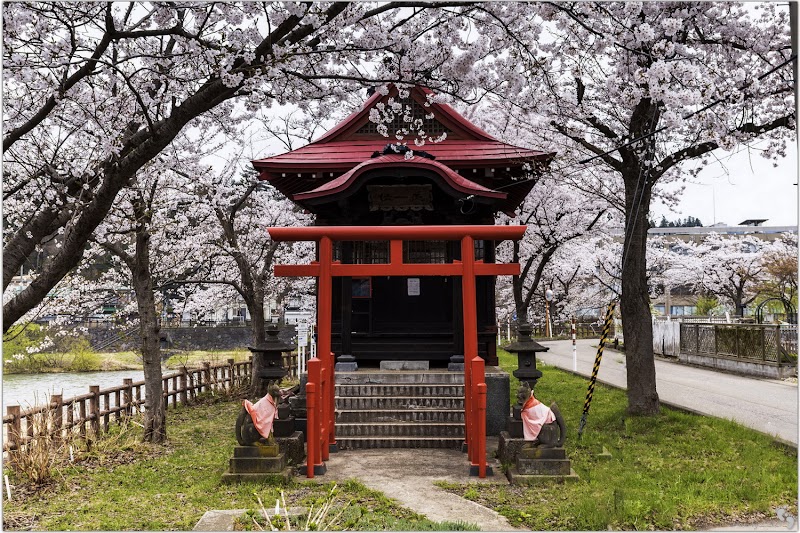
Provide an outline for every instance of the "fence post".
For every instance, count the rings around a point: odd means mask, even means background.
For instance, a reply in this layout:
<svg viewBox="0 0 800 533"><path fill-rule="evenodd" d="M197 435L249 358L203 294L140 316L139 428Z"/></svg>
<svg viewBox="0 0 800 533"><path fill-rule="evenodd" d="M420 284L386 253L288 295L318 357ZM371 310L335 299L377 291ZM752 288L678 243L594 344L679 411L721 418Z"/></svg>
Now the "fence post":
<svg viewBox="0 0 800 533"><path fill-rule="evenodd" d="M107 433L108 432L110 412L110 393L106 393L102 395L104 400L105 414L103 417L103 431Z"/></svg>
<svg viewBox="0 0 800 533"><path fill-rule="evenodd" d="M713 328L714 341L714 353L715 355L719 353L718 346L718 327L719 326L715 325L711 327ZM695 327L699 328L699 325Z"/></svg>
<svg viewBox="0 0 800 533"><path fill-rule="evenodd" d="M67 423L66 423L68 435L71 437L74 432L73 425L74 427L74 413L75 405L74 400L68 404L67 413Z"/></svg>
<svg viewBox="0 0 800 533"><path fill-rule="evenodd" d="M122 390L117 390L114 394L115 398L115 402L117 410L115 412L115 419L118 423L122 416Z"/></svg>
<svg viewBox="0 0 800 533"><path fill-rule="evenodd" d="M63 404L63 400L62 395L53 394L51 397L51 404L53 425L52 434L57 440L60 440L62 436Z"/></svg>
<svg viewBox="0 0 800 533"><path fill-rule="evenodd" d="M766 356L767 351L766 348L766 327L761 327L761 358L762 362L766 362L767 357Z"/></svg>
<svg viewBox="0 0 800 533"><path fill-rule="evenodd" d="M169 405L169 378L162 378L162 397L164 405L164 410L166 411Z"/></svg>
<svg viewBox="0 0 800 533"><path fill-rule="evenodd" d="M234 387L234 364L235 360L232 358L227 359L228 367L228 391L232 391Z"/></svg>
<svg viewBox="0 0 800 533"><path fill-rule="evenodd" d="M187 369L184 367L179 377L180 387L180 401L185 407L188 403L187 386Z"/></svg>
<svg viewBox="0 0 800 533"><path fill-rule="evenodd" d="M81 399L79 403L79 422L80 426L79 428L79 432L82 438L86 439L87 433L86 425L88 421L87 416L86 399Z"/></svg>
<svg viewBox="0 0 800 533"><path fill-rule="evenodd" d="M89 391L93 396L89 399L90 405L90 415L91 419L90 423L95 437L99 437L100 431L100 394L99 396L100 387L96 385L89 387Z"/></svg>
<svg viewBox="0 0 800 533"><path fill-rule="evenodd" d="M132 414L132 406L131 408L133 397L132 384L133 380L130 378L123 379L124 391L124 403L125 407L124 412L125 412L125 416L130 417Z"/></svg>
<svg viewBox="0 0 800 533"><path fill-rule="evenodd" d="M20 450L22 440L21 429L21 409L19 405L11 405L7 407L7 414L13 417L11 423L10 431L8 437L10 441L11 449Z"/></svg>
<svg viewBox="0 0 800 533"><path fill-rule="evenodd" d="M211 381L211 377L210 362L203 362L203 369L202 374L201 383L205 382L205 392L211 391L212 386ZM201 393L203 390L201 386Z"/></svg>

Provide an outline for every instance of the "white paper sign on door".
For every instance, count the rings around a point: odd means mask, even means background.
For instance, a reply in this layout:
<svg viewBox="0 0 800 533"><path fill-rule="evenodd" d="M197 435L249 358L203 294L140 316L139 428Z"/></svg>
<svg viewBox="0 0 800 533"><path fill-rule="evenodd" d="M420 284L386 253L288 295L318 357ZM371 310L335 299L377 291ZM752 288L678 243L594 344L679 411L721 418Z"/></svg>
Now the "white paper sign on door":
<svg viewBox="0 0 800 533"><path fill-rule="evenodd" d="M420 296L420 278L408 278L407 283L407 292L408 296Z"/></svg>

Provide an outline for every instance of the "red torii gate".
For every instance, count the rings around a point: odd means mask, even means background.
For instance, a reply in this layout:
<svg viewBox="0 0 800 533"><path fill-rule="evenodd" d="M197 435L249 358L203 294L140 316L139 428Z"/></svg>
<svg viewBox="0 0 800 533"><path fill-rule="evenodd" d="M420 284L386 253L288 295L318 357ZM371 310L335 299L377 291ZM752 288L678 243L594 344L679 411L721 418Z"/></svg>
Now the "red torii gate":
<svg viewBox="0 0 800 533"><path fill-rule="evenodd" d="M471 465L481 478L486 477L486 454L485 425L486 391L483 359L478 356L478 345L475 276L520 275L519 263L504 264L488 263L474 259L474 240L520 240L528 226L462 225L458 226L321 226L269 228L270 237L275 241L314 241L318 243L318 260L308 265L275 265L275 275L281 277L318 277L317 356L308 361L308 381L306 387L308 413L307 424L307 477L314 478L315 470L324 472L324 461L328 459L330 448L336 445L334 411L334 357L331 351L332 277L397 276L462 276L465 371L464 375L466 436L468 454ZM443 264L403 263L403 240L461 240L461 260ZM387 264L345 264L333 260L333 241L350 241L355 240L390 240L390 258Z"/></svg>

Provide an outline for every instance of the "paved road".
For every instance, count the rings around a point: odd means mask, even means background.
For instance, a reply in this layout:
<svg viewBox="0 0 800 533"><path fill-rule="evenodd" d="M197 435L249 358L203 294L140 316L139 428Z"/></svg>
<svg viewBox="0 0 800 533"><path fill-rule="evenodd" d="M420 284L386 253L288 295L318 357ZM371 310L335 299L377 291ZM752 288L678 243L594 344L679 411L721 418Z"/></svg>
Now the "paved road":
<svg viewBox="0 0 800 533"><path fill-rule="evenodd" d="M759 378L750 378L656 359L657 390L660 400L705 414L736 421L746 426L798 445L798 387L796 383ZM624 354L605 350L597 380L626 389L626 371ZM547 353L539 354L538 359L548 364L569 370L573 370L572 341L553 341L540 343L551 348ZM580 375L590 376L597 349L598 340L578 340L577 345L577 370Z"/></svg>

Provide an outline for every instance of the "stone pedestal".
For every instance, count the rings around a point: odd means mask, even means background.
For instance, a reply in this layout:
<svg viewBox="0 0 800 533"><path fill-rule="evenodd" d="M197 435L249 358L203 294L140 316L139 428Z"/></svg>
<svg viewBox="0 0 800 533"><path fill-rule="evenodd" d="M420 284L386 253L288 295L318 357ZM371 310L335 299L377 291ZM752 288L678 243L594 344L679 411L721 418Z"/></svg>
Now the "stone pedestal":
<svg viewBox="0 0 800 533"><path fill-rule="evenodd" d="M294 418L291 414L291 409L289 403L283 403L278 406L278 417L273 422L273 435L275 438L282 437L288 437L295 432L295 422Z"/></svg>
<svg viewBox="0 0 800 533"><path fill-rule="evenodd" d="M337 361L334 367L334 372L354 372L358 370L358 366L355 357L352 355L348 355L344 354L337 357Z"/></svg>
<svg viewBox="0 0 800 533"><path fill-rule="evenodd" d="M289 398L288 400L290 408L290 416L294 417L294 431L298 431L305 434L307 427L307 409L305 387L308 380L307 372L306 374L300 374L300 386L298 395Z"/></svg>
<svg viewBox="0 0 800 533"><path fill-rule="evenodd" d="M289 464L296 466L302 464L305 457L304 444L305 444L304 433L298 431L294 431L289 436L283 437L276 436L275 439L279 447L280 452L285 455Z"/></svg>
<svg viewBox="0 0 800 533"><path fill-rule="evenodd" d="M234 447L234 456L230 459L229 468L222 476L222 481L227 483L243 481L260 481L280 478L291 479L291 468L287 466L287 459L286 454L279 451L279 445L269 445L239 446Z"/></svg>
<svg viewBox="0 0 800 533"><path fill-rule="evenodd" d="M500 433L498 455L502 465L508 465L507 476L511 484L534 484L547 480L570 481L580 479L573 469L563 447L553 447L533 446L528 442L520 438L512 438L507 430Z"/></svg>
<svg viewBox="0 0 800 533"><path fill-rule="evenodd" d="M448 371L455 372L464 372L464 355L454 355L450 357L450 361L448 365Z"/></svg>

